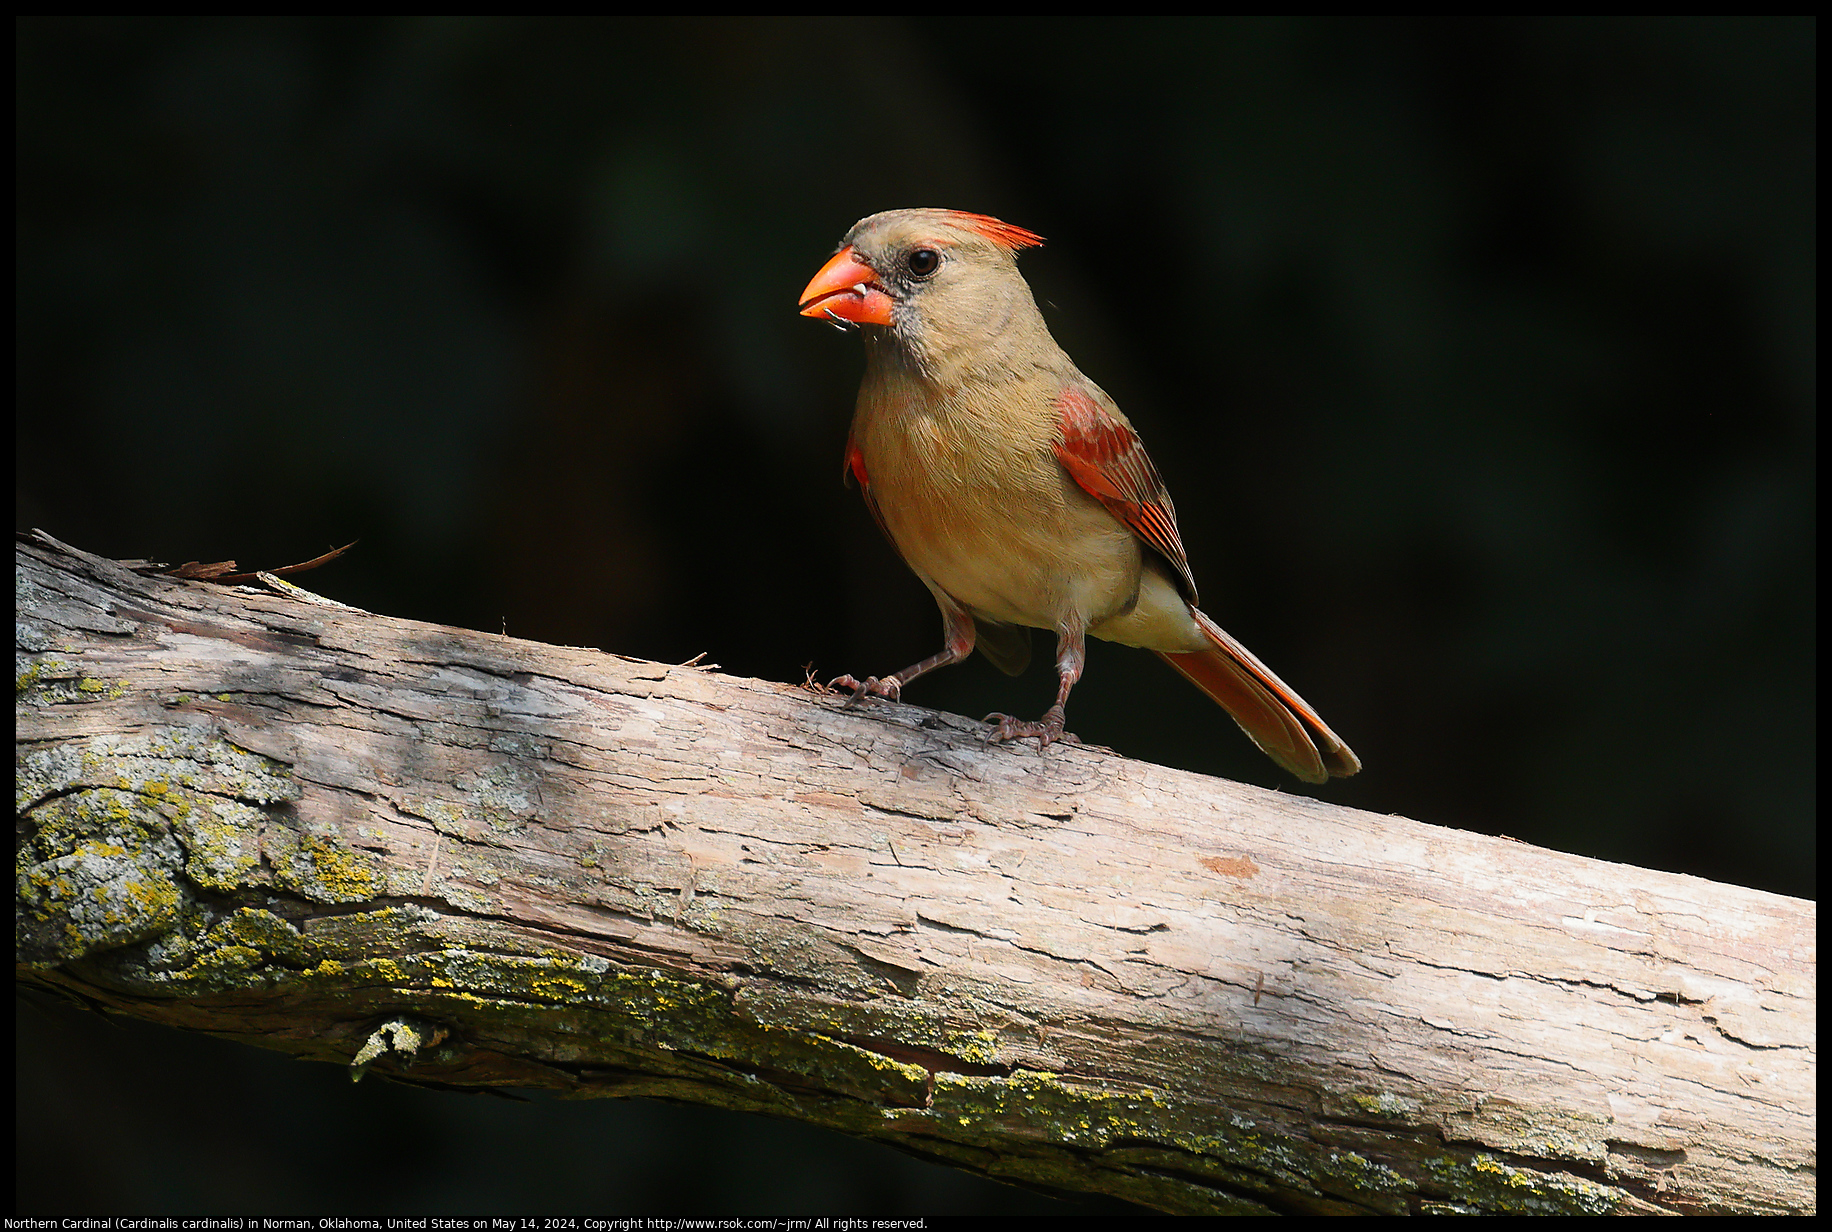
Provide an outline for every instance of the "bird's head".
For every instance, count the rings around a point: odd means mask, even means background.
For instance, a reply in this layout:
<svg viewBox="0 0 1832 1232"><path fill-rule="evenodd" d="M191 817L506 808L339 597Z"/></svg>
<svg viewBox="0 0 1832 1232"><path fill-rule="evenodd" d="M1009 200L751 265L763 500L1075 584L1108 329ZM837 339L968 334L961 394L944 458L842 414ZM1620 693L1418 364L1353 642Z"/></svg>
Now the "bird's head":
<svg viewBox="0 0 1832 1232"><path fill-rule="evenodd" d="M803 315L883 330L924 369L933 371L966 354L986 354L1044 327L1028 286L1016 268L1015 253L1044 242L1032 232L983 215L944 209L904 209L875 214L856 223L845 236L839 249L802 292L800 310Z"/></svg>

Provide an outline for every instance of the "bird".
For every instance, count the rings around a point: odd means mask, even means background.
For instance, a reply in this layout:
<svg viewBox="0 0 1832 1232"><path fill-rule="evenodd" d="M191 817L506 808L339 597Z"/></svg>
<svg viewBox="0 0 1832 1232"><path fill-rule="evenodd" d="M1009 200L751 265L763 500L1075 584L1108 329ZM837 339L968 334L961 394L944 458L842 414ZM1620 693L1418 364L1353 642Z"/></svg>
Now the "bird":
<svg viewBox="0 0 1832 1232"><path fill-rule="evenodd" d="M1286 771L1311 784L1358 773L1360 760L1296 692L1198 608L1198 594L1169 494L1134 427L1109 395L1082 373L1053 338L1015 258L1043 237L987 215L937 207L878 212L856 222L801 294L799 313L862 333L867 361L845 449L842 477L859 487L874 521L941 607L945 646L930 657L886 677L837 676L829 685L854 705L867 696L901 701L902 690L922 675L966 659L976 647L1000 670L1016 676L1029 664L1032 628L1056 634L1057 701L1036 721L988 714L992 743L1036 738L1038 750L1075 737L1066 731L1066 701L1084 670L1087 635L1155 652L1228 712L1249 738Z"/></svg>

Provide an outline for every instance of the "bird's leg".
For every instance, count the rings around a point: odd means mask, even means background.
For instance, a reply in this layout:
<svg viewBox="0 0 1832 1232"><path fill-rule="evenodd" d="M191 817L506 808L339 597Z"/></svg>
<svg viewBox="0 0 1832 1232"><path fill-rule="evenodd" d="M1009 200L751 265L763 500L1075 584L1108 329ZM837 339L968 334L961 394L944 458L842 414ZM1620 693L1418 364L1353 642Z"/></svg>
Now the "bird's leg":
<svg viewBox="0 0 1832 1232"><path fill-rule="evenodd" d="M1056 740L1080 744L1078 737L1065 731L1066 700L1085 667L1085 629L1077 623L1059 627L1056 664L1059 677L1059 689L1056 702L1039 720L1027 722L999 713L990 714L982 721L998 723L990 738L991 742L1003 742L1026 737L1036 737L1040 751Z"/></svg>
<svg viewBox="0 0 1832 1232"><path fill-rule="evenodd" d="M972 616L962 609L944 603L942 607L945 623L945 646L941 651L899 672L883 678L871 677L862 682L850 675L842 675L832 680L828 686L835 690L851 690L853 695L846 704L849 708L865 696L878 696L900 701L901 688L927 672L963 661L973 652L976 636L976 627Z"/></svg>

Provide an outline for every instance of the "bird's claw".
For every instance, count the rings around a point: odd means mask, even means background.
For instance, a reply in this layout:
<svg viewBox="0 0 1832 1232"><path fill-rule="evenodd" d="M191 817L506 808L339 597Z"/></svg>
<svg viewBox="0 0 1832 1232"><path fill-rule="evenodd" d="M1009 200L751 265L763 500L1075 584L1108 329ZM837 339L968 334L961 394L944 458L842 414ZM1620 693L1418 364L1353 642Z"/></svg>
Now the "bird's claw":
<svg viewBox="0 0 1832 1232"><path fill-rule="evenodd" d="M828 687L835 691L850 691L851 695L845 703L845 708L851 708L867 695L880 697L899 702L901 685L895 676L883 678L870 677L862 682L849 674L833 678Z"/></svg>
<svg viewBox="0 0 1832 1232"><path fill-rule="evenodd" d="M1018 739L1036 737L1040 752L1056 741L1073 744L1082 743L1077 736L1064 730L1066 717L1060 707L1054 707L1039 720L1025 721L1000 713L989 714L981 721L996 724L995 729L988 738L992 743L1003 743Z"/></svg>

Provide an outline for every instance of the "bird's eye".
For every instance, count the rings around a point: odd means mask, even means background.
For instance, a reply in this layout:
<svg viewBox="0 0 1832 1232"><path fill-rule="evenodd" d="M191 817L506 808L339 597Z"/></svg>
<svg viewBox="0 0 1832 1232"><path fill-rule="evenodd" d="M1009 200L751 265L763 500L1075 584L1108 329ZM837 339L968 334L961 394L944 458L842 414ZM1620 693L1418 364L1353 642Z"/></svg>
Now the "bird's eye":
<svg viewBox="0 0 1832 1232"><path fill-rule="evenodd" d="M918 278L925 278L933 274L940 265L940 256L933 248L916 248L906 259L906 267L910 274Z"/></svg>

